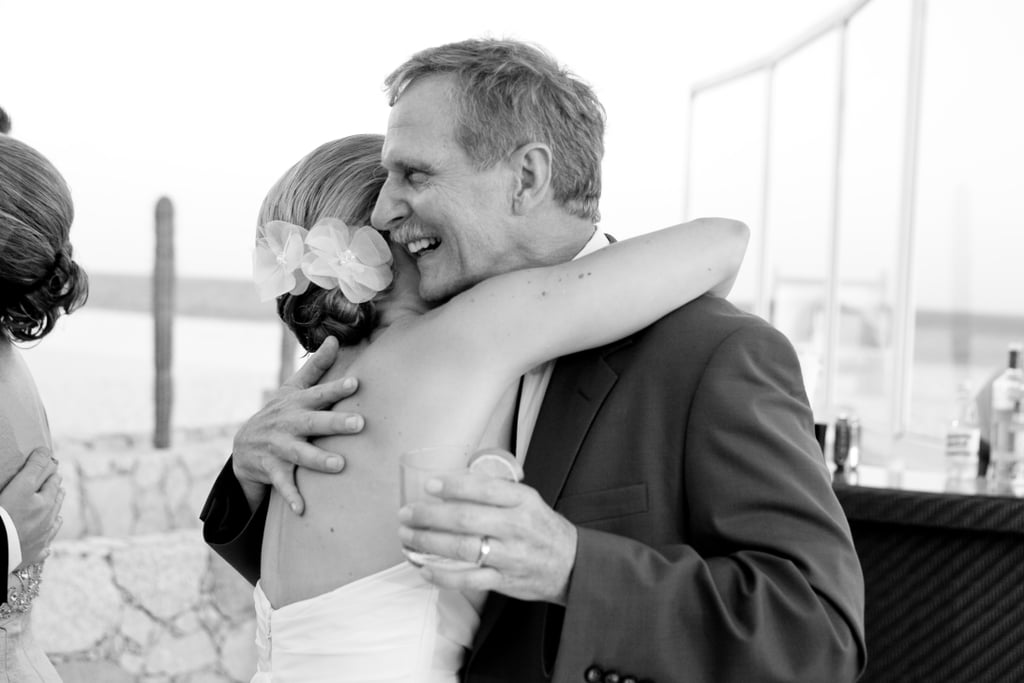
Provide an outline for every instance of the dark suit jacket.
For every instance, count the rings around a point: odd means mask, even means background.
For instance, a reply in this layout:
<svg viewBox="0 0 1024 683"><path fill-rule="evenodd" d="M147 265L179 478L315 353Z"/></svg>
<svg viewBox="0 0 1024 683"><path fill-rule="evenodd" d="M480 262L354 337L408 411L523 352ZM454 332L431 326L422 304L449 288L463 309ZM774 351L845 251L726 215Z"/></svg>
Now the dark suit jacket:
<svg viewBox="0 0 1024 683"><path fill-rule="evenodd" d="M605 347L558 360L530 443L525 481L579 528L579 542L566 608L491 595L462 678L469 683L556 681L570 683L614 672L622 679L708 683L776 681L842 682L855 680L864 665L863 580L850 533L817 444L795 353L783 335L756 317L742 313L723 300L706 297L685 306L640 333ZM234 480L228 468L204 509L206 539L253 582L258 574L258 524L250 520L243 499L235 502L232 522L226 493ZM238 540L248 533L248 551L239 551Z"/></svg>

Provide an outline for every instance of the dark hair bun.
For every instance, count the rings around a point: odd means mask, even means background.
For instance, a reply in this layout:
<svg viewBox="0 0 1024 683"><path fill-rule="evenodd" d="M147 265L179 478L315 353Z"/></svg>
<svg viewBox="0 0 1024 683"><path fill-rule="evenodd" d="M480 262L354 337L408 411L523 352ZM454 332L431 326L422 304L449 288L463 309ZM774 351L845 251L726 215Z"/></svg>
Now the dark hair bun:
<svg viewBox="0 0 1024 683"><path fill-rule="evenodd" d="M343 347L355 345L368 336L376 326L378 318L376 308L372 300L361 304L354 304L343 295L340 289L325 290L311 283L306 292L300 295L286 295L278 298L277 305L278 313L306 351L314 352L328 336L335 336Z"/></svg>
<svg viewBox="0 0 1024 683"><path fill-rule="evenodd" d="M83 305L88 298L88 279L84 270L71 257L71 246L67 245L57 255L50 269L41 279L27 287L11 286L5 282L6 291L0 298L0 324L12 338L21 341L33 341L41 339L49 333L62 313L70 313Z"/></svg>

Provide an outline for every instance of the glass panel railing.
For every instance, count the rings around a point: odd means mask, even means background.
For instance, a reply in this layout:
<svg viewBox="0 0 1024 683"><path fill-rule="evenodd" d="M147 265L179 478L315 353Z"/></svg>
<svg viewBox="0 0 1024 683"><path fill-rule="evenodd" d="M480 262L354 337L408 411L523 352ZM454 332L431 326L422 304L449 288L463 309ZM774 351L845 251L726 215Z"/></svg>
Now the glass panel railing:
<svg viewBox="0 0 1024 683"><path fill-rule="evenodd" d="M832 222L834 171L838 38L832 33L820 39L775 68L772 118L774 122L771 138L772 159L769 169L770 181L766 223L772 239L765 256L772 275L769 320L792 341L800 358L809 399L818 412L827 404L825 374L827 367L830 252L829 226Z"/></svg>
<svg viewBox="0 0 1024 683"><path fill-rule="evenodd" d="M935 437L941 435L952 410L957 387L964 382L979 390L1006 362L1006 346L1009 341L1024 341L1024 221L1024 172L1021 165L1024 154L1024 93L1019 85L1024 64L1024 3L1008 0L959 0L929 3L917 211L918 235L915 266L915 339L908 428L912 433Z"/></svg>
<svg viewBox="0 0 1024 683"><path fill-rule="evenodd" d="M837 305L838 325L834 394L840 410L849 410L858 415L865 429L893 432L892 398L898 390L894 369L897 361L893 320L896 313L899 280L898 261L903 160L903 142L906 107L907 64L910 11L909 1L894 0L869 5L850 22L848 30L843 154L837 240Z"/></svg>
<svg viewBox="0 0 1024 683"><path fill-rule="evenodd" d="M693 101L690 116L691 130L700 131L690 142L689 173L692 180L689 189L690 197L686 207L688 216L726 216L744 221L751 229L748 257L728 298L744 310L756 312L763 273L760 256L764 243L761 215L763 175L763 160L751 158L751 150L764 150L763 106L750 106L764 102L767 81L763 74L756 74L727 84Z"/></svg>

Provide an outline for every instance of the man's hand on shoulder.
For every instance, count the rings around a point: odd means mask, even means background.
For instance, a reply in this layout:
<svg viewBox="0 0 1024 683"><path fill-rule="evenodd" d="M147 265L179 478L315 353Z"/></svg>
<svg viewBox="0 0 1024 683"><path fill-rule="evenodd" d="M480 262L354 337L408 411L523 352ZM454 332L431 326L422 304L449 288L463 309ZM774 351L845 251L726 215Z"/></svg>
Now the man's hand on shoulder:
<svg viewBox="0 0 1024 683"><path fill-rule="evenodd" d="M347 377L320 384L316 384L332 366L340 347L335 337L328 337L299 370L276 391L266 405L243 424L234 437L232 459L234 473L244 491L251 509L257 508L267 493L267 485L274 485L296 514L302 514L304 502L295 484L294 469L298 466L329 473L340 472L344 466L343 456L320 449L309 442L310 437L357 433L363 429L364 421L362 415L330 411L332 406L355 392L358 386L355 378Z"/></svg>

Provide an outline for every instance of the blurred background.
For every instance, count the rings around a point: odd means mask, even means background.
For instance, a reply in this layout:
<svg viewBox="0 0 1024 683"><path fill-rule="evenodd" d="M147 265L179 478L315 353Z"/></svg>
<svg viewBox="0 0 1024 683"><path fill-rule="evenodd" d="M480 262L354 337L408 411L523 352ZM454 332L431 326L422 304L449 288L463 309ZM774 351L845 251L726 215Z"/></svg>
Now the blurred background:
<svg viewBox="0 0 1024 683"><path fill-rule="evenodd" d="M597 9L593 3L527 1L505 6L466 2L387 3L100 0L96 2L0 0L4 39L0 44L0 103L13 119L12 133L45 153L66 176L75 200L74 251L93 279L91 302L25 355L40 386L56 437L153 429L153 320L150 314L155 202L164 195L174 203L177 298L173 353L173 424L184 427L232 423L249 417L277 381L281 333L270 306L260 305L248 280L255 215L266 189L293 163L323 141L358 132L384 132L388 111L381 83L391 69L420 48L470 37L511 37L537 43L594 86L608 113L601 229L624 238L703 214L743 219L753 230L753 242L731 300L775 323L797 346L816 418L826 422L845 410L860 414L870 449L864 460L935 456L941 468L941 438L960 384L978 387L1005 362L1005 343L1024 337L1021 266L1024 255L1024 97L1019 86L1024 59L1024 5L1017 0L773 0L692 0L674 4L643 0Z"/></svg>

